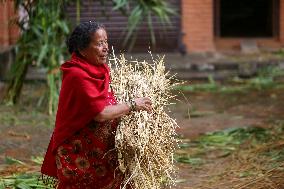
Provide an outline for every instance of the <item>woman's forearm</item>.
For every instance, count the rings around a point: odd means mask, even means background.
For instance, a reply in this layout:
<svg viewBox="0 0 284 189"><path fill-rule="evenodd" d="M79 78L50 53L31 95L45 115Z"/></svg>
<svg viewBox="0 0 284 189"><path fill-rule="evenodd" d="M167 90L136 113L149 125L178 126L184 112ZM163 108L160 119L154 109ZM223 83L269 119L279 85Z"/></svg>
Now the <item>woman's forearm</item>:
<svg viewBox="0 0 284 189"><path fill-rule="evenodd" d="M140 110L144 111L151 112L152 109L151 104L152 104L151 100L147 97L140 97L142 98L137 98L132 101L127 103L123 103L115 105L110 105L105 107L103 111L98 114L94 119L96 121L101 122L113 119L118 118L129 113L129 112L134 110L136 111L140 111ZM132 102L134 102L134 106L133 104Z"/></svg>
<svg viewBox="0 0 284 189"><path fill-rule="evenodd" d="M130 107L125 103L120 103L122 104L112 105L106 106L103 111L98 114L94 119L96 121L101 122L113 119L118 118L130 112Z"/></svg>

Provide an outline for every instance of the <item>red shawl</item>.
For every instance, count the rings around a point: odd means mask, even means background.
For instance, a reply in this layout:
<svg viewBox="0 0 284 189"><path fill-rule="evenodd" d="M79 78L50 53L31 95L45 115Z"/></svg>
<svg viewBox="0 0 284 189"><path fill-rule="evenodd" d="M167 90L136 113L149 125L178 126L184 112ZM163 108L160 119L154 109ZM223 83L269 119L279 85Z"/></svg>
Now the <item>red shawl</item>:
<svg viewBox="0 0 284 189"><path fill-rule="evenodd" d="M50 141L44 160L41 170L43 174L54 177L57 177L55 159L54 153L58 146L71 136L77 131L81 129L89 123L97 114L103 110L106 105L106 98L109 86L109 69L106 64L100 65L94 65L87 62L82 58L79 57L73 52L71 60L64 63L61 67L63 74L61 90L60 92L58 108L56 117L55 128Z"/></svg>

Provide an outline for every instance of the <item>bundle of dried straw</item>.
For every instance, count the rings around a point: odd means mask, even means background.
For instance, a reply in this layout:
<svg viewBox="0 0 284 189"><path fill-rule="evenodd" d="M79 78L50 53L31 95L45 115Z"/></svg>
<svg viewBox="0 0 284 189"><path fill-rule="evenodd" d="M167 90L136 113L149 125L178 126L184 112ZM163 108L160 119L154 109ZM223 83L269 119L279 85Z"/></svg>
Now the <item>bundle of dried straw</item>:
<svg viewBox="0 0 284 189"><path fill-rule="evenodd" d="M152 57L153 63L133 61L129 61L121 54L118 59L114 54L112 59L110 59L112 80L112 86L119 102L125 102L138 97L149 97L152 101L153 112L149 113L145 111L133 112L126 116L122 117L121 121L117 129L115 141L119 160L119 169L125 173L125 178L121 188L129 188L127 187L143 189L157 189L166 185L173 186L175 179L175 168L173 160L173 154L177 144L177 140L175 130L177 126L176 122L166 113L166 107L174 96L170 95L170 88L175 84L171 84L170 79L165 71L164 61L164 57L154 60Z"/></svg>

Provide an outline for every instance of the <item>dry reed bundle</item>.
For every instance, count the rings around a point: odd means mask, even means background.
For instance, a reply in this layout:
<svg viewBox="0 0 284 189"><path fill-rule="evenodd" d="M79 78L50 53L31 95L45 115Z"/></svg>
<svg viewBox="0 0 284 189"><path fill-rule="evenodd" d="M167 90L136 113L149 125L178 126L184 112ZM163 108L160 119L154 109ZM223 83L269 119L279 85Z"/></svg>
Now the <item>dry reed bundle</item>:
<svg viewBox="0 0 284 189"><path fill-rule="evenodd" d="M278 141L273 141L269 143L265 143L245 149L241 149L235 152L232 156L222 160L214 165L210 170L205 170L207 171L202 178L203 179L200 185L194 187L194 189L214 189L218 188L231 189L284 189L284 162L282 158L277 160L272 156L268 156L266 153L272 150L277 150L282 157L281 151L284 147L284 143L283 139Z"/></svg>
<svg viewBox="0 0 284 189"><path fill-rule="evenodd" d="M284 141L280 140L269 144L260 145L255 150L249 150L249 153L246 155L238 155L240 156L239 160L240 164L246 165L243 167L249 170L254 170L257 175L253 178L248 177L248 178L241 182L240 182L233 187L235 189L282 189L284 186L284 164L283 160L279 162L275 161L273 157L265 157L261 158L261 156L257 156L254 154L262 154L271 150L275 149L279 150L283 149L284 145Z"/></svg>
<svg viewBox="0 0 284 189"><path fill-rule="evenodd" d="M111 64L112 86L116 94L118 102L125 102L138 97L149 97L152 101L153 110L151 114L144 111L132 112L128 115L123 117L117 129L115 141L119 160L119 169L125 173L125 179L121 187L124 188L129 187L143 189L157 189L166 184L171 186L174 182L175 168L173 162L173 156L177 142L175 130L177 126L176 122L166 113L165 108L173 97L170 93L171 84L170 79L166 78L169 73L165 73L164 58L160 58L153 61L152 65L146 62L129 61L122 55L118 58L114 55L110 62Z"/></svg>
<svg viewBox="0 0 284 189"><path fill-rule="evenodd" d="M284 182L283 177L284 179L284 173L283 168L284 170L284 164L283 166L277 167L267 171L259 175L259 176L244 183L239 184L236 186L234 186L234 189L282 189L284 186Z"/></svg>

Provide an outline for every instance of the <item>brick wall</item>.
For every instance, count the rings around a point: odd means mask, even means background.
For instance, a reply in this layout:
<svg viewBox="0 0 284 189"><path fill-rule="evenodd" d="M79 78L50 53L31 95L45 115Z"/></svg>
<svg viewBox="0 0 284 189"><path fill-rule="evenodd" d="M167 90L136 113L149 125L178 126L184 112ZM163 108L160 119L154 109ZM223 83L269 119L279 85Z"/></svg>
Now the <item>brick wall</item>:
<svg viewBox="0 0 284 189"><path fill-rule="evenodd" d="M0 50L3 49L4 49L12 45L17 41L19 34L19 29L17 25L15 23L15 19L17 18L17 14L14 8L14 1L12 0L8 0L4 1L1 1L0 4Z"/></svg>
<svg viewBox="0 0 284 189"><path fill-rule="evenodd" d="M213 51L215 50L214 43L213 10L213 0L182 0L181 3L182 10L182 14L181 18L182 20L182 31L184 32L183 41L187 48L187 52L196 52Z"/></svg>
<svg viewBox="0 0 284 189"><path fill-rule="evenodd" d="M279 37L281 44L283 44L284 46L284 0L280 0L280 17L279 22L280 20L279 27L280 31L279 33Z"/></svg>
<svg viewBox="0 0 284 189"><path fill-rule="evenodd" d="M182 14L181 16L182 30L185 35L183 37L183 42L186 46L188 52L195 52L214 51L215 49L214 37L213 6L213 0L181 0L181 10ZM12 21L17 15L14 9L14 0L7 0L0 2L0 49L7 47L14 44L17 40L19 35L19 29ZM284 46L284 0L280 0L280 25L279 40Z"/></svg>
<svg viewBox="0 0 284 189"><path fill-rule="evenodd" d="M214 15L213 0L181 0L182 17L181 15L182 29L183 33L185 34L183 38L183 42L186 46L188 52L196 52L213 51L217 48L215 43L214 36ZM279 32L279 41L284 47L284 0L280 0L280 17L279 22L280 20L279 27L280 31ZM272 38L271 41L275 41Z"/></svg>

